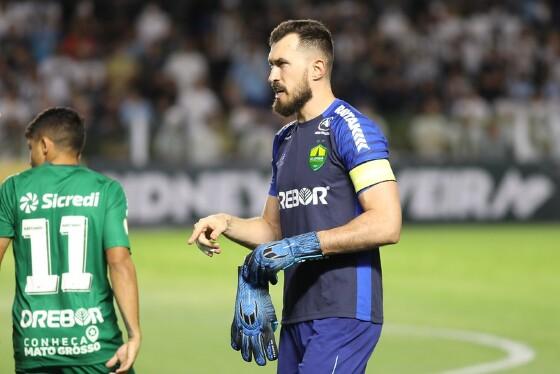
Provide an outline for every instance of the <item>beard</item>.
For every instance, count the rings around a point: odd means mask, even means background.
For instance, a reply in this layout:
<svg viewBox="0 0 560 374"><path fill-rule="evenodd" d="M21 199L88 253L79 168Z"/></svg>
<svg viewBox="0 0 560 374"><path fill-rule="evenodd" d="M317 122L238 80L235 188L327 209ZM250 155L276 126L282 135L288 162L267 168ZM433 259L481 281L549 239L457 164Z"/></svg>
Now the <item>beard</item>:
<svg viewBox="0 0 560 374"><path fill-rule="evenodd" d="M307 80L307 71L303 77L299 84L294 88L291 98L286 98L287 101L282 103L278 98L275 98L272 107L273 110L283 116L286 117L290 116L300 111L303 107L312 97L312 92ZM276 92L276 88L281 88L285 91L284 95L287 96L285 88L279 85L272 86Z"/></svg>

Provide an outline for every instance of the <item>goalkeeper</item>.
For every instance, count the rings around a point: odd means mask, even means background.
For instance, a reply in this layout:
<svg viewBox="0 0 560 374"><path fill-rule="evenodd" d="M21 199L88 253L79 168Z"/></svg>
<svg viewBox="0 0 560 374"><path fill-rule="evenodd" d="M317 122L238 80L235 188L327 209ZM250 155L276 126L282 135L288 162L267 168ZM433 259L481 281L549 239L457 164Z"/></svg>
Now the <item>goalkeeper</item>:
<svg viewBox="0 0 560 374"><path fill-rule="evenodd" d="M383 320L381 269L379 247L399 241L401 225L401 212L397 186L390 164L386 139L376 124L346 102L335 97L330 85L333 60L333 45L330 32L322 23L310 19L281 22L271 33L269 43L270 84L275 94L273 109L283 116L295 116L296 120L283 127L276 135L273 144L271 185L262 216L245 220L222 213L203 218L196 223L189 243L196 243L210 255L222 251L216 239L222 235L252 250L241 267L232 333L232 347L241 351L243 359L249 362L253 356L259 365L278 357L278 373L363 373L380 336ZM279 270L284 270L282 325L278 353L271 332L275 329L276 320L267 289L269 283L276 284Z"/></svg>

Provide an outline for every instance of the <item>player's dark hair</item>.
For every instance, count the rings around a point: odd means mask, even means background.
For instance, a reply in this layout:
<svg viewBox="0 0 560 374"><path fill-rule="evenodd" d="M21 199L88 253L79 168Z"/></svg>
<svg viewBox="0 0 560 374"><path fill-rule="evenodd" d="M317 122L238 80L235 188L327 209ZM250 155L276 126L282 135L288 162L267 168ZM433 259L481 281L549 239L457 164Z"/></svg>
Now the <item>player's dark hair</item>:
<svg viewBox="0 0 560 374"><path fill-rule="evenodd" d="M289 34L294 33L298 35L302 45L316 48L323 52L327 61L327 66L330 72L332 69L334 58L334 50L332 36L330 31L324 24L319 21L310 19L304 19L300 20L288 20L281 23L272 30L269 39L269 46L271 46Z"/></svg>
<svg viewBox="0 0 560 374"><path fill-rule="evenodd" d="M32 140L39 140L43 135L52 140L57 147L75 152L79 155L82 151L85 143L85 130L82 118L73 109L62 107L54 107L46 110L37 115L28 125L25 132L25 138Z"/></svg>

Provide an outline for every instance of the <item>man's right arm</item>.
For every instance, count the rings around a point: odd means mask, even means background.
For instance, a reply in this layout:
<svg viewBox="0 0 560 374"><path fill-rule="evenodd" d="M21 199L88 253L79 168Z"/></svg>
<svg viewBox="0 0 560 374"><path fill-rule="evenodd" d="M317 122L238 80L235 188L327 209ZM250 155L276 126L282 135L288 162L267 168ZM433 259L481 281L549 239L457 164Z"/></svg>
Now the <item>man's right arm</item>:
<svg viewBox="0 0 560 374"><path fill-rule="evenodd" d="M135 267L132 261L130 254L129 249L125 247L114 247L106 250L106 256L112 288L128 334L128 341L121 346L114 354L112 358L105 365L110 368L120 363L120 367L114 373L126 373L132 366L138 354L141 343L141 333L139 319L138 287Z"/></svg>
<svg viewBox="0 0 560 374"><path fill-rule="evenodd" d="M5 253L15 233L14 226L14 206L18 206L15 200L15 194L12 177L7 179L7 180L0 184L0 264L1 264Z"/></svg>
<svg viewBox="0 0 560 374"><path fill-rule="evenodd" d="M250 249L253 249L260 244L280 239L281 237L279 209L278 199L273 196L268 196L263 212L262 216L246 219L241 218L222 213L212 215L201 219L195 224L193 232L188 241L189 245L198 241L203 245L214 249L215 253L220 253L221 249L219 244L216 240L222 234L231 240Z"/></svg>

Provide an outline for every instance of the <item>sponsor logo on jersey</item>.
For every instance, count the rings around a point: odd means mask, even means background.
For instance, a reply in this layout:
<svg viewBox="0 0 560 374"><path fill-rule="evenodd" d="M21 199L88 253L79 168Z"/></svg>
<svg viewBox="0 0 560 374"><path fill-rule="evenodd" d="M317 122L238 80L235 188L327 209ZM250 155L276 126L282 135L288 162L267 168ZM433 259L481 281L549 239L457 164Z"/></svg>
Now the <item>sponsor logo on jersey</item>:
<svg viewBox="0 0 560 374"><path fill-rule="evenodd" d="M47 193L41 196L41 203L40 209L48 209L68 207L70 206L77 207L98 207L100 198L100 192L93 192L88 195L60 195L56 193ZM39 202L36 194L32 193L26 193L20 200L20 209L26 213L31 213L37 209Z"/></svg>
<svg viewBox="0 0 560 374"><path fill-rule="evenodd" d="M308 164L313 171L317 171L324 165L327 158L328 149L321 144L320 144L310 149Z"/></svg>
<svg viewBox="0 0 560 374"><path fill-rule="evenodd" d="M39 202L38 199L37 194L29 192L20 198L20 209L26 213L28 214L35 211L37 208Z"/></svg>
<svg viewBox="0 0 560 374"><path fill-rule="evenodd" d="M33 311L25 309L21 311L21 317L19 323L22 328L70 328L77 325L82 326L94 325L105 322L104 321L100 308L96 307L93 307L88 309L82 308L75 310L70 309L56 310L35 310Z"/></svg>
<svg viewBox="0 0 560 374"><path fill-rule="evenodd" d="M339 115L344 119L348 126L350 130L358 152L364 149L370 149L370 148L366 141L365 136L358 120L354 113L343 105L340 105L334 112Z"/></svg>
<svg viewBox="0 0 560 374"><path fill-rule="evenodd" d="M42 202L41 209L59 208L71 206L78 207L97 207L99 203L100 192L93 192L90 194L85 196L81 195L72 195L60 196L56 194L49 193L42 196Z"/></svg>
<svg viewBox="0 0 560 374"><path fill-rule="evenodd" d="M286 191L280 191L278 194L279 202L281 209L290 209L298 206L317 205L328 205L327 198L328 192L330 189L329 185L326 187L320 186L318 187L309 188L305 187L300 189L294 189Z"/></svg>
<svg viewBox="0 0 560 374"><path fill-rule="evenodd" d="M101 346L100 342L89 343L86 337L66 337L62 338L24 338L24 355L27 357L43 357L59 355L60 356L68 356L87 355L101 350Z"/></svg>
<svg viewBox="0 0 560 374"><path fill-rule="evenodd" d="M99 329L97 326L93 325L89 326L88 326L85 331L85 335L91 343L95 343L98 340L99 336Z"/></svg>
<svg viewBox="0 0 560 374"><path fill-rule="evenodd" d="M330 125L333 118L334 117L326 117L328 118L324 118L319 124L316 132L314 133L317 135L327 135L327 137L330 133Z"/></svg>
<svg viewBox="0 0 560 374"><path fill-rule="evenodd" d="M76 310L69 309L59 310L39 310L33 311L27 310L23 310L21 315L20 326L24 328L58 328L65 327L70 328L75 326L82 327L86 327L83 336L72 336L33 338L27 337L23 338L24 355L27 357L42 357L58 355L58 356L73 355L87 355L101 350L101 343L98 341L100 333L99 328L95 325L104 322L100 307L88 308L80 308Z"/></svg>

